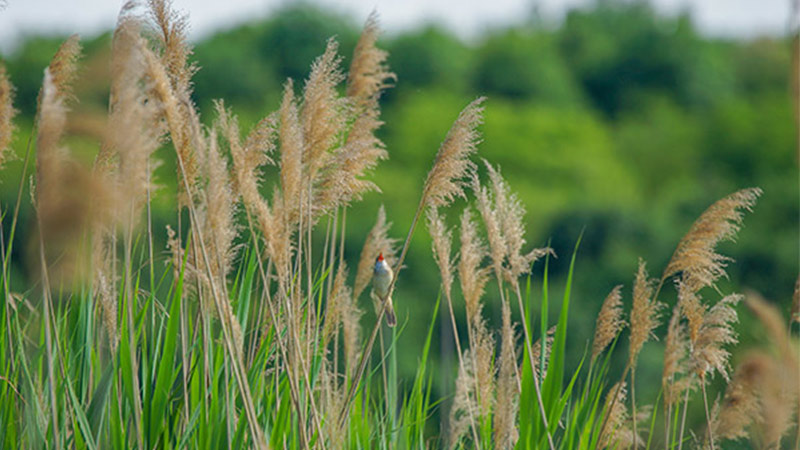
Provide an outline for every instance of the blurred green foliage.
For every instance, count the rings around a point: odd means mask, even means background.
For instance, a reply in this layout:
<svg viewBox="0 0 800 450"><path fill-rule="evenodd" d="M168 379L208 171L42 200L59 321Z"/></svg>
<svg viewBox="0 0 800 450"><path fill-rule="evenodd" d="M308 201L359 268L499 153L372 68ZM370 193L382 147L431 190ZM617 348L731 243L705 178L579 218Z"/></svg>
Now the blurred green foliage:
<svg viewBox="0 0 800 450"><path fill-rule="evenodd" d="M499 166L527 208L528 242L538 246L550 243L561 258L552 261L551 276L563 275L575 240L586 230L577 260L570 349L579 356L592 332L594 319L603 298L616 284L625 284L628 298L638 256L646 259L654 276L662 270L675 245L693 221L712 202L742 187L761 186L765 192L754 214L747 217L738 243L724 246L724 253L732 256L730 289L752 288L787 307L798 269L798 170L792 100L790 46L789 39L724 40L700 36L688 14L670 18L658 15L644 2L601 1L590 7L571 11L557 28L529 23L492 29L469 44L436 25L384 37L381 43L399 80L384 97L382 137L392 158L377 169L375 179L383 192L371 194L348 214L347 257L352 268L379 204L385 204L397 238L406 235L423 180L434 154L460 109L479 94L489 96L480 155ZM265 20L238 26L197 43L194 57L201 68L195 77L195 97L207 122L213 120L211 99L222 98L239 114L244 130L278 106L283 82L292 77L299 89L311 63L332 35L340 42L345 67L360 30L356 18L345 18L307 6L288 6ZM400 322L407 326L398 345L402 348L419 349L439 290L425 229L417 232L395 300ZM60 39L29 38L11 54L1 56L15 83L22 124L14 150L23 156L43 72ZM87 53L78 87L77 117L106 108L108 84L92 68L106 66L110 43L108 34L84 42ZM6 168L0 190L4 210L15 201L20 160ZM155 226L171 222L175 214L169 201L156 204ZM494 327L500 320L495 288L488 286L487 312ZM417 362L417 351L400 351L398 364L410 376ZM159 181L169 193L174 169L166 155ZM16 272L24 276L24 255L18 255ZM644 368L639 379L660 375L660 367L651 374ZM460 201L450 213L453 220L465 203ZM451 340L438 338L434 340L445 350ZM672 289L666 289L661 299L671 301ZM361 298L363 309L371 310L367 299ZM442 390L454 381L442 378ZM534 287L541 272L534 269ZM656 397L643 389L642 398Z"/></svg>

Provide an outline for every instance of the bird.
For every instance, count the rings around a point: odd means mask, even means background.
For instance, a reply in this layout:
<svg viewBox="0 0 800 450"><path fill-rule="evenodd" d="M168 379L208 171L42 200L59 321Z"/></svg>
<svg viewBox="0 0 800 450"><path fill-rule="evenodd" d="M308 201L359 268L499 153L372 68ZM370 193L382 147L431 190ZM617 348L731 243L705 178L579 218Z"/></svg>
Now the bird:
<svg viewBox="0 0 800 450"><path fill-rule="evenodd" d="M385 306L387 325L393 328L396 324L396 318L389 290L393 279L393 272L391 268L384 258L381 252L377 257L375 263L372 281L373 289L375 293Z"/></svg>

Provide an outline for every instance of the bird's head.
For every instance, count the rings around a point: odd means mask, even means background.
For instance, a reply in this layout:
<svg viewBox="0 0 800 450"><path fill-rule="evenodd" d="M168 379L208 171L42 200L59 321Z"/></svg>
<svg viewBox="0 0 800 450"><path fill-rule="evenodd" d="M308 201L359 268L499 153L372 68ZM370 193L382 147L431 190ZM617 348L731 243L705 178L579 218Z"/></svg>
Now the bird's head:
<svg viewBox="0 0 800 450"><path fill-rule="evenodd" d="M376 259L376 263L380 263L380 262L384 261L384 257L383 257L382 253L379 253L378 257Z"/></svg>

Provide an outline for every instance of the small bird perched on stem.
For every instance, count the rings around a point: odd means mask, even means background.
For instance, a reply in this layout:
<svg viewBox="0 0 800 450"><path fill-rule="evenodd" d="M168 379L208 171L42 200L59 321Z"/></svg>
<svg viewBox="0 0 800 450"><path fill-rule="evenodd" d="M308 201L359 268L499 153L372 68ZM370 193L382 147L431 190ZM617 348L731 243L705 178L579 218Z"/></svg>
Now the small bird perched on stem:
<svg viewBox="0 0 800 450"><path fill-rule="evenodd" d="M391 268L384 258L381 252L376 259L374 269L372 282L373 286L373 290L383 304L385 308L387 324L390 328L396 326L396 318L393 307L392 301L389 290L393 277L393 272Z"/></svg>

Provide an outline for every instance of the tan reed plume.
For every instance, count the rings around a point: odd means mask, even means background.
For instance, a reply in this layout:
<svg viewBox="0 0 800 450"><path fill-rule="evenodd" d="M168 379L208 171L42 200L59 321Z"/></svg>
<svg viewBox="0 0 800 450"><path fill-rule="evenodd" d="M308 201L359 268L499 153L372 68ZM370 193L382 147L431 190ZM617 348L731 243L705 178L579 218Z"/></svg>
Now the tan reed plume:
<svg viewBox="0 0 800 450"><path fill-rule="evenodd" d="M476 382L474 372L475 365L472 355L470 351L466 351L464 355L464 364L460 365L456 381L456 390L448 421L449 425L449 429L447 441L450 449L456 448L459 444L462 438L467 432L473 417L477 417L480 413L477 400L475 393L475 388Z"/></svg>
<svg viewBox="0 0 800 450"><path fill-rule="evenodd" d="M743 218L743 211L751 211L762 191L758 188L749 188L734 193L714 203L696 220L687 233L680 241L662 276L662 282L675 273L683 272L683 281L692 292L696 292L705 286L711 286L721 277L726 276L725 267L730 258L716 253L715 248L719 242L734 239L741 226Z"/></svg>
<svg viewBox="0 0 800 450"><path fill-rule="evenodd" d="M636 362L639 354L643 346L651 337L655 338L653 331L659 324L659 312L663 305L652 298L653 292L652 281L648 277L644 260L640 259L633 290L633 304L630 319L630 345L628 365L632 368L636 367Z"/></svg>
<svg viewBox="0 0 800 450"><path fill-rule="evenodd" d="M269 236L270 229L273 219L269 205L259 192L259 185L262 180L261 166L275 164L269 155L276 149L277 127L277 114L272 114L262 119L252 130L244 142L241 141L237 118L227 109L221 100L214 103L218 118L217 127L228 143L233 163L233 173L232 186L234 191L241 197L242 201L264 236Z"/></svg>
<svg viewBox="0 0 800 450"><path fill-rule="evenodd" d="M466 306L467 316L469 325L480 320L480 312L481 306L480 299L484 292L485 285L488 281L488 268L480 266L486 254L486 247L479 237L477 227L472 218L471 210L467 207L463 212L461 218L460 247L460 256L458 266L459 279Z"/></svg>
<svg viewBox="0 0 800 450"><path fill-rule="evenodd" d="M794 322L800 323L800 276L798 276L795 286L793 294L792 305L790 313L791 314L790 319Z"/></svg>
<svg viewBox="0 0 800 450"><path fill-rule="evenodd" d="M690 359L690 367L702 380L706 380L706 375L715 371L719 372L728 381L729 362L730 352L723 347L727 345L737 344L738 339L732 325L739 321L735 308L736 304L741 301L742 296L733 294L723 298L703 314L703 320L696 339L691 342Z"/></svg>
<svg viewBox="0 0 800 450"><path fill-rule="evenodd" d="M639 441L635 436L629 425L631 419L625 405L625 401L627 396L626 382L619 382L613 386L609 390L605 400L605 414L608 418L605 422L601 431L598 448L611 448L628 449L634 446L635 442Z"/></svg>
<svg viewBox="0 0 800 450"><path fill-rule="evenodd" d="M0 64L0 169L7 159L7 152L10 148L12 138L15 127L13 121L16 111L13 106L14 88L10 81L4 65Z"/></svg>
<svg viewBox="0 0 800 450"><path fill-rule="evenodd" d="M312 65L310 74L304 88L302 109L300 117L304 139L303 164L306 171L307 183L311 184L308 188L316 186L319 181L319 171L330 164L332 156L330 151L335 147L343 132L350 114L348 99L339 95L336 88L345 78L340 69L341 58L338 54L338 43L333 39L329 39L325 51Z"/></svg>
<svg viewBox="0 0 800 450"><path fill-rule="evenodd" d="M279 119L280 123L279 130L280 156L280 202L274 201L274 208L279 208L286 228L291 229L299 218L300 203L303 199L302 194L304 165L303 161L304 137L298 109L294 94L293 82L290 78L285 84L283 97L279 112Z"/></svg>
<svg viewBox="0 0 800 450"><path fill-rule="evenodd" d="M435 208L428 208L426 215L429 233L432 239L432 251L435 262L439 268L442 286L446 298L451 298L452 284L454 279L453 266L453 262L451 254L452 238L452 231L447 228L442 217Z"/></svg>
<svg viewBox="0 0 800 450"><path fill-rule="evenodd" d="M177 97L183 101L188 99L191 92L191 78L197 72L198 68L195 64L188 61L193 52L188 42L188 19L187 15L174 10L171 0L148 0L149 14L157 29L156 35L161 51L160 59L170 78L172 87Z"/></svg>
<svg viewBox="0 0 800 450"><path fill-rule="evenodd" d="M681 311L680 306L673 307L673 313L669 323L665 344L662 378L662 388L664 392L664 401L666 406L670 407L680 401L683 394L687 389L692 389L694 378L686 376L689 369L689 339L685 325L681 321Z"/></svg>
<svg viewBox="0 0 800 450"><path fill-rule="evenodd" d="M374 134L382 124L378 102L381 92L392 85L390 81L396 77L386 66L387 53L376 46L379 30L377 14L373 12L368 18L354 52L348 75L346 94L354 118L344 144L334 148L329 168L324 171L315 203L323 210L329 210L338 206L345 206L353 200L358 200L368 191L380 191L376 184L363 178L366 172L374 168L380 160L386 159L388 155L384 145Z"/></svg>
<svg viewBox="0 0 800 450"><path fill-rule="evenodd" d="M502 307L502 317L501 350L499 361L499 370L497 378L497 392L496 396L497 402L494 418L494 441L496 448L505 449L513 449L518 439L517 416L519 405L520 385L517 376L518 368L515 354L516 338L511 319L511 311L509 306L506 302Z"/></svg>
<svg viewBox="0 0 800 450"><path fill-rule="evenodd" d="M618 285L612 289L604 301L596 320L595 331L593 340L591 357L593 360L597 358L619 334L626 325L623 315L622 300L621 293L622 285Z"/></svg>
<svg viewBox="0 0 800 450"><path fill-rule="evenodd" d="M762 410L758 391L771 376L776 369L776 363L771 356L761 353L751 353L738 365L731 381L726 389L722 404L710 426L713 436L720 440L729 440L743 438L749 435L748 429L753 423L762 421Z"/></svg>
<svg viewBox="0 0 800 450"><path fill-rule="evenodd" d="M438 150L433 167L427 176L423 190L422 205L438 207L449 205L455 197L464 197L465 177L475 170L475 164L468 159L476 151L479 140L479 134L475 128L482 122L483 102L485 97L480 97L472 102L461 112L449 131L445 139Z"/></svg>

